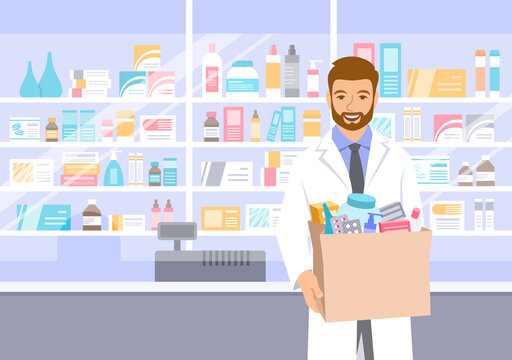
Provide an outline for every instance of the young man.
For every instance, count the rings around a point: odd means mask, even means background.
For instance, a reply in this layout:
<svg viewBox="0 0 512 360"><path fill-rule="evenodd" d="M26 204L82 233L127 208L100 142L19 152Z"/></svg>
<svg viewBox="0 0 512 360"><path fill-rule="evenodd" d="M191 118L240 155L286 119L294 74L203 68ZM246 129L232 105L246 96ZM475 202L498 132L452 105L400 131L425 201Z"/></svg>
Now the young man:
<svg viewBox="0 0 512 360"><path fill-rule="evenodd" d="M321 139L319 144L308 149L295 160L293 173L284 198L281 218L279 224L278 240L291 283L302 290L306 303L310 307L308 353L309 359L355 359L358 344L364 348L365 359L412 359L412 348L410 318L404 318L326 323L318 312L315 299L324 296L312 271L312 251L308 239L309 230L307 224L311 218L309 204L331 201L341 205L350 193L366 193L376 198L378 208L399 200L406 213L410 214L415 207L422 208L413 168L407 153L386 139L368 126L378 100L377 85L380 76L371 63L359 57L346 57L335 61L328 76L329 90L325 96L336 126Z"/></svg>

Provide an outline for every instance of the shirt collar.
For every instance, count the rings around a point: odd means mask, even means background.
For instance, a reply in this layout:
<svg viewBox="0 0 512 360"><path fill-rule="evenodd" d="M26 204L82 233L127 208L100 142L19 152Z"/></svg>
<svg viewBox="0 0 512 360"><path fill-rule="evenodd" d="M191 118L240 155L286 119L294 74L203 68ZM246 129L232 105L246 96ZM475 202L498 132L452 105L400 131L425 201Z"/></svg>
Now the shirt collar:
<svg viewBox="0 0 512 360"><path fill-rule="evenodd" d="M344 136L339 129L337 125L332 128L332 139L339 151L343 150L353 143L353 142ZM369 150L370 148L372 137L372 131L370 126L368 125L364 133L361 138L357 142L357 143Z"/></svg>

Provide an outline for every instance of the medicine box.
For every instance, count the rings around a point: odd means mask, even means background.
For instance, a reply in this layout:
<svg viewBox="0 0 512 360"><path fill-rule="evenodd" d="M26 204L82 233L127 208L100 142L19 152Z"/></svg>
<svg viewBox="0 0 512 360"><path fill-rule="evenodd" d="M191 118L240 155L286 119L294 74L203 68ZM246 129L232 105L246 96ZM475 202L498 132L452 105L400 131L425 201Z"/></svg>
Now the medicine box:
<svg viewBox="0 0 512 360"><path fill-rule="evenodd" d="M325 224L325 215L323 207L323 203L316 203L310 205L310 210L313 222L321 224ZM336 214L339 208L339 206L333 202L329 201L326 202L326 203L333 216L336 216Z"/></svg>

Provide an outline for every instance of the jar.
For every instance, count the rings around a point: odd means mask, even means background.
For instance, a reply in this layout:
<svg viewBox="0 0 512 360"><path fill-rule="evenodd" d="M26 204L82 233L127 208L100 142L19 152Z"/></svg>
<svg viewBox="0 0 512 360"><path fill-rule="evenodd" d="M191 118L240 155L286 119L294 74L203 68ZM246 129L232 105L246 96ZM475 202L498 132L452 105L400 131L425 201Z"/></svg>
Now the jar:
<svg viewBox="0 0 512 360"><path fill-rule="evenodd" d="M303 114L303 142L314 141L319 141L321 138L321 114L319 110L305 110Z"/></svg>
<svg viewBox="0 0 512 360"><path fill-rule="evenodd" d="M159 162L151 162L151 167L149 171L149 186L161 186L161 170L157 167L159 166Z"/></svg>
<svg viewBox="0 0 512 360"><path fill-rule="evenodd" d="M237 98L250 98L259 97L259 80L257 72L253 67L253 61L234 61L231 68L227 74L226 79L226 97Z"/></svg>
<svg viewBox="0 0 512 360"><path fill-rule="evenodd" d="M207 115L207 119L204 123L204 141L207 142L219 142L220 131L218 119L217 121L216 116L216 112L207 112L206 115Z"/></svg>
<svg viewBox="0 0 512 360"><path fill-rule="evenodd" d="M380 214L380 210L376 206L376 199L372 196L365 194L356 193L348 195L347 202L341 205L338 211L337 216L343 215L347 215L349 220L354 220L359 219L362 230L364 228L364 224L368 221L369 216L368 213L373 213ZM375 224L378 224L380 221L380 217L375 216Z"/></svg>
<svg viewBox="0 0 512 360"><path fill-rule="evenodd" d="M56 118L52 117L53 118L48 118L48 123L46 127L46 135L45 133L46 142L58 142L58 127L56 123Z"/></svg>
<svg viewBox="0 0 512 360"><path fill-rule="evenodd" d="M112 120L103 120L101 125L102 129L102 141L105 142L113 142L113 129L114 129Z"/></svg>

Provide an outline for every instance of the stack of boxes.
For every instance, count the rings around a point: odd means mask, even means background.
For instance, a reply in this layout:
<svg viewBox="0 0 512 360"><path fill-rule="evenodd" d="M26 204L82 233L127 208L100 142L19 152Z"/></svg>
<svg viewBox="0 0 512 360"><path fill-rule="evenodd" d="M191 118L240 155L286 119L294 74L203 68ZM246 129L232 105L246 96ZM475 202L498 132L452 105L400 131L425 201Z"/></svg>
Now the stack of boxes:
<svg viewBox="0 0 512 360"><path fill-rule="evenodd" d="M98 152L64 152L62 156L63 168L63 175L61 175L61 186L97 186L97 178L100 173L99 154Z"/></svg>
<svg viewBox="0 0 512 360"><path fill-rule="evenodd" d="M74 85L68 91L68 96L75 98L106 98L108 90L111 88L111 81L108 70L71 70L69 75Z"/></svg>
<svg viewBox="0 0 512 360"><path fill-rule="evenodd" d="M292 166L295 159L301 152L291 151L284 152L278 151L267 151L265 154L265 166L262 170L261 176L263 180L263 186L282 186L288 184Z"/></svg>

